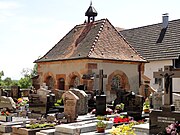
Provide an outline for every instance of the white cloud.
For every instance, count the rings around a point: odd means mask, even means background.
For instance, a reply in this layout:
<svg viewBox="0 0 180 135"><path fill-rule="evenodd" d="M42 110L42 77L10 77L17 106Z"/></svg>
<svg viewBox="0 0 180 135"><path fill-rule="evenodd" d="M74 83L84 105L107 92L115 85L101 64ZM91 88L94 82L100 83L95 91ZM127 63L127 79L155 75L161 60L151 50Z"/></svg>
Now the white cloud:
<svg viewBox="0 0 180 135"><path fill-rule="evenodd" d="M8 1L9 2L4 1L0 1L0 9L13 9L21 7L21 5L16 2L15 2L10 1L12 2Z"/></svg>

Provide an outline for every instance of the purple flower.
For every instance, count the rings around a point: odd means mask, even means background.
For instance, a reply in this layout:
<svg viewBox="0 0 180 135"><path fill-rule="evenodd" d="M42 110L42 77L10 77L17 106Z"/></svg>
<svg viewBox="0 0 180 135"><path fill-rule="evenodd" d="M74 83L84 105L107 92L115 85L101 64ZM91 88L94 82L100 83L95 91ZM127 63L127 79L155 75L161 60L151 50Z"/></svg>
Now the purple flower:
<svg viewBox="0 0 180 135"><path fill-rule="evenodd" d="M172 131L171 134L172 135L176 135L178 133L176 131Z"/></svg>
<svg viewBox="0 0 180 135"><path fill-rule="evenodd" d="M170 127L166 127L166 131L169 135L171 132L171 128Z"/></svg>

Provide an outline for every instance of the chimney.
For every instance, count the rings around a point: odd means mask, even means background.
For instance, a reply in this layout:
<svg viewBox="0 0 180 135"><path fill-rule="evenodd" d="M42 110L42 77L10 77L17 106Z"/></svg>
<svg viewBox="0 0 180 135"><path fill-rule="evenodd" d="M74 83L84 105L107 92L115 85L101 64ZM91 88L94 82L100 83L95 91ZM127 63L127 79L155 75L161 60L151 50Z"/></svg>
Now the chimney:
<svg viewBox="0 0 180 135"><path fill-rule="evenodd" d="M163 14L162 19L162 25L163 29L167 28L168 27L168 23L169 19L168 13L164 13L166 14Z"/></svg>

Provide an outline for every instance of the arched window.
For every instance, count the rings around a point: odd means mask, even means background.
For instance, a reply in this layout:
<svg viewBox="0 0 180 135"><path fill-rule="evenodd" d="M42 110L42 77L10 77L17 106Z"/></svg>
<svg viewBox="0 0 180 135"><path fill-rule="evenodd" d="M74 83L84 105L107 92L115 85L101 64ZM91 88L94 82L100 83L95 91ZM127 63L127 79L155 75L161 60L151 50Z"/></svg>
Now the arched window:
<svg viewBox="0 0 180 135"><path fill-rule="evenodd" d="M121 79L119 75L115 75L112 79L111 84L111 90L119 90L121 87Z"/></svg>
<svg viewBox="0 0 180 135"><path fill-rule="evenodd" d="M76 87L80 85L80 78L77 76L75 76L73 84L74 88L78 88Z"/></svg>
<svg viewBox="0 0 180 135"><path fill-rule="evenodd" d="M59 89L61 90L65 90L65 82L64 78L60 78L59 81Z"/></svg>
<svg viewBox="0 0 180 135"><path fill-rule="evenodd" d="M54 89L54 80L52 76L48 76L46 80L46 84L47 84L49 90Z"/></svg>

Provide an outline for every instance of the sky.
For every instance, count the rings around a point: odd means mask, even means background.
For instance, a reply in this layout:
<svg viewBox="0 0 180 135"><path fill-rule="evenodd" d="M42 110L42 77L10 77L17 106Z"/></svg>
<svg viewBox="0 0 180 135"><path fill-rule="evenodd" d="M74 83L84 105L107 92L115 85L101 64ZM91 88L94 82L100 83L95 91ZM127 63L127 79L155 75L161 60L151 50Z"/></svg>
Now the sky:
<svg viewBox="0 0 180 135"><path fill-rule="evenodd" d="M85 13L88 8L90 4L91 0L0 0L0 71L4 71L4 78L9 77L18 80L22 77L21 73L23 69L33 69L34 63L35 60L44 55L76 25L83 23L87 17L85 17ZM106 18L116 27L127 29L149 25L163 22L162 21L162 14L167 13L169 14L169 20L180 19L180 0L92 0L92 4L98 13L98 16L94 19L98 20L101 19Z"/></svg>

